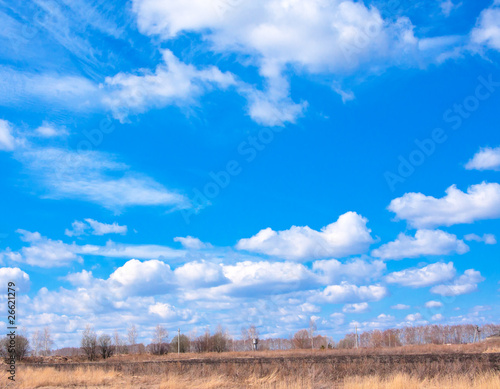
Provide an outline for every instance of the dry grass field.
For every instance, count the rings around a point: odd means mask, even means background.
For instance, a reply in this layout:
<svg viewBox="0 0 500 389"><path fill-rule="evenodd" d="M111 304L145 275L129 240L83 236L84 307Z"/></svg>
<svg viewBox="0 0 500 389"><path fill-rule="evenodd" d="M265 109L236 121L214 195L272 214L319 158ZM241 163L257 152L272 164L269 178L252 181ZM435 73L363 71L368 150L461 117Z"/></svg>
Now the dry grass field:
<svg viewBox="0 0 500 389"><path fill-rule="evenodd" d="M115 356L105 361L86 363L75 359L55 364L53 358L43 361L38 360L18 365L16 383L9 382L4 368L0 365L0 388L43 389L69 388L150 389L227 389L232 388L287 389L321 389L334 388L357 389L411 389L415 388L484 389L500 389L500 350L497 346L468 345L464 346L434 346L410 347L387 350L337 350L313 351L299 350L276 352L267 351L254 353L188 354L162 356L140 355Z"/></svg>

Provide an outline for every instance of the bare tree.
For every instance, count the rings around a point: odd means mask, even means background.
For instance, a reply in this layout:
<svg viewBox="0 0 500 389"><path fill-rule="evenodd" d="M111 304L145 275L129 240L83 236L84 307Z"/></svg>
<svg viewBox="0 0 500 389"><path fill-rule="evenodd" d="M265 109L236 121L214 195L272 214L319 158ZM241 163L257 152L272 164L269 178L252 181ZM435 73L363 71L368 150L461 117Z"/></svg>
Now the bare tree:
<svg viewBox="0 0 500 389"><path fill-rule="evenodd" d="M135 325L131 325L128 330L127 336L128 338L128 343L130 346L130 352L135 352L137 339L138 335L137 330Z"/></svg>
<svg viewBox="0 0 500 389"><path fill-rule="evenodd" d="M43 355L45 356L49 356L51 352L52 347L54 343L52 339L49 327L45 327L42 335L42 339Z"/></svg>
<svg viewBox="0 0 500 389"><path fill-rule="evenodd" d="M245 346L246 346L248 342L248 350L252 349L253 345L253 339L258 339L259 337L259 332L256 326L255 325L251 325L247 328L242 328L242 337Z"/></svg>
<svg viewBox="0 0 500 389"><path fill-rule="evenodd" d="M114 348L114 353L117 354L124 353L128 353L128 349L126 345L126 343L120 335L116 329L114 332L113 338Z"/></svg>
<svg viewBox="0 0 500 389"><path fill-rule="evenodd" d="M32 350L32 354L35 356L39 356L40 351L42 347L42 336L39 330L36 330L32 335L31 340Z"/></svg>
<svg viewBox="0 0 500 389"><path fill-rule="evenodd" d="M311 348L314 348L314 334L317 329L316 323L314 319L312 317L309 322L309 334L311 341Z"/></svg>
<svg viewBox="0 0 500 389"><path fill-rule="evenodd" d="M110 336L106 334L101 334L103 335L100 335L97 342L98 344L99 352L103 358L104 359L108 358L113 354L114 348L112 344L112 340Z"/></svg>
<svg viewBox="0 0 500 389"><path fill-rule="evenodd" d="M81 347L88 359L92 361L96 360L97 356L97 336L92 326L87 325L85 329L82 334L81 343Z"/></svg>
<svg viewBox="0 0 500 389"><path fill-rule="evenodd" d="M155 354L160 355L164 354L168 352L168 344L166 343L168 338L168 332L162 325L158 324L155 329L153 334L152 345L152 353Z"/></svg>
<svg viewBox="0 0 500 389"><path fill-rule="evenodd" d="M295 333L292 340L293 346L293 347L297 349L301 349L310 348L310 336L308 330L304 329L302 329Z"/></svg>

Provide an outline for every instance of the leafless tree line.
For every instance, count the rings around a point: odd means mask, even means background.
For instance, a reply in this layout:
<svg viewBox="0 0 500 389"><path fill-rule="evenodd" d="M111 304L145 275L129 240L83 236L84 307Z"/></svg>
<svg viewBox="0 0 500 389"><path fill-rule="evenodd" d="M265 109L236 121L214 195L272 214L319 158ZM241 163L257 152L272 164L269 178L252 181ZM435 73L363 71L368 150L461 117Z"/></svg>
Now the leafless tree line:
<svg viewBox="0 0 500 389"><path fill-rule="evenodd" d="M370 331L359 334L358 343L360 347L371 347L375 348L388 347L394 347L412 345L441 344L465 344L480 340L492 335L500 332L500 325L488 324L481 326L469 324L464 325L431 325L408 327L404 327L397 329L388 329L383 331L377 330ZM340 340L336 346L339 348L354 348L356 344L356 335L353 333L347 335L344 339Z"/></svg>
<svg viewBox="0 0 500 389"><path fill-rule="evenodd" d="M258 339L258 350L322 349L331 348L347 349L356 347L356 335L352 332L337 342L328 337L316 334L316 324L311 320L309 327L298 331L290 338L273 338L259 339L259 330L253 325L242 329L240 339L233 339L220 324L213 333L208 328L200 335L195 332L177 335L169 342L169 333L163 325L157 325L151 333L151 342L146 346L138 341L139 334L136 325L129 326L125 337L116 330L113 335L103 334L98 335L89 324L82 333L80 348L69 348L58 350L59 355L84 355L90 360L105 359L115 354L137 354L148 353L160 355L170 352L209 352L248 351L253 349L254 339ZM479 326L469 324L465 325L430 325L398 328L394 329L366 331L359 334L357 343L359 347L377 348L432 344L461 344L470 343L500 332L500 325L490 324ZM19 336L19 355L26 356L30 350L32 356L50 356L53 343L50 331L47 326L42 331L36 330L31 337L31 348L27 337ZM0 356L6 356L7 339L3 338L0 343Z"/></svg>

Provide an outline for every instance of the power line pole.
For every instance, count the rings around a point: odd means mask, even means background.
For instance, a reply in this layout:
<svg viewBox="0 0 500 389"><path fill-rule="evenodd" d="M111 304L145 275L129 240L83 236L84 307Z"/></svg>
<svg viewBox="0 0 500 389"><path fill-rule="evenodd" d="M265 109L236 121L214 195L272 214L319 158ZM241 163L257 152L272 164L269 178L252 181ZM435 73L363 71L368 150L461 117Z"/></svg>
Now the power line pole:
<svg viewBox="0 0 500 389"><path fill-rule="evenodd" d="M178 354L180 354L180 328L178 328Z"/></svg>

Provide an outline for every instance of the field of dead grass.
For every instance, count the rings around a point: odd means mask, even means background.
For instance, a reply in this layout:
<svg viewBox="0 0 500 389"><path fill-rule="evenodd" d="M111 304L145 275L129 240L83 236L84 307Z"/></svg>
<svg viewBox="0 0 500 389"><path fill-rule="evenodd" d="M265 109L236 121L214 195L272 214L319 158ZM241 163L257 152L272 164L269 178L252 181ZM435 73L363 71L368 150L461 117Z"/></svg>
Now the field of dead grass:
<svg viewBox="0 0 500 389"><path fill-rule="evenodd" d="M95 368L81 368L71 371L61 371L51 368L35 369L28 366L20 370L15 383L8 383L7 377L4 372L0 373L0 388L37 389L83 388L90 389L98 388L121 389L230 389L234 388L249 389L320 389L333 388L356 389L469 389L500 389L500 374L496 372L487 372L473 376L463 375L442 375L437 377L424 379L415 377L408 374L396 374L386 377L374 376L358 377L360 376L347 377L338 382L331 382L324 378L318 380L308 372L301 373L296 371L285 374L276 371L262 377L254 375L239 379L232 378L220 375L208 375L204 377L197 377L187 374L172 373L161 375L130 376L122 373Z"/></svg>

